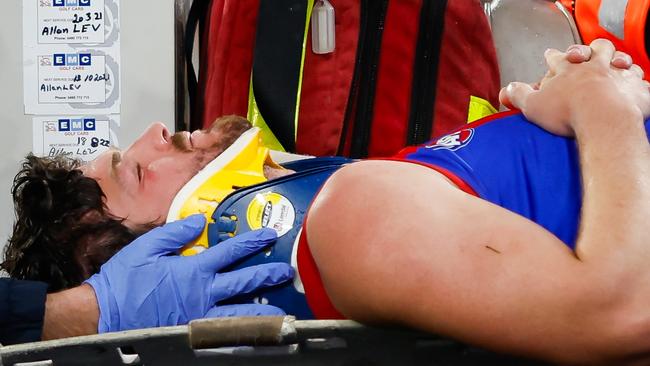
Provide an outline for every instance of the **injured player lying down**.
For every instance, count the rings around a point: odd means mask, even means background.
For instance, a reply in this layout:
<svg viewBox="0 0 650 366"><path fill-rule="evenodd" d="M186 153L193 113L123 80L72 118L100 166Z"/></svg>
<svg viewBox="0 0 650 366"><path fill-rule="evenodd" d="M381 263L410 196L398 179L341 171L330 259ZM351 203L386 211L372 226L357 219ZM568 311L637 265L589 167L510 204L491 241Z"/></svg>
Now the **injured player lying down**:
<svg viewBox="0 0 650 366"><path fill-rule="evenodd" d="M538 88L514 82L501 93L503 103L521 109L525 116L508 112L465 127L423 146L407 149L391 159L348 163L317 159L294 164L295 175L266 164L266 175L286 175L236 192L218 205L207 238L214 245L222 237L263 226L275 227L280 237L274 248L248 260L252 262L281 259L297 263L298 277L292 284L256 296L302 317L330 318L344 317L372 324L403 325L443 335L492 349L563 362L639 361L650 352L650 243L647 224L650 213L650 150L645 119L650 113L650 95L638 67L614 68L612 59L621 58L609 42L597 40L590 47L574 47L568 55L587 54L587 62L572 65L567 54L550 50L546 55L550 71ZM102 261L137 234L164 221L180 188L216 156L250 126L236 117L222 118L212 130L170 136L162 125L153 125L126 151L111 151L79 169L83 174L63 174L57 163L31 157L17 179L18 230L10 242L5 265L13 275L49 280L59 286L72 286L97 271ZM96 198L62 200L68 192L80 193L95 182L100 186L107 213L95 205L72 207L74 202L95 202ZM40 203L44 197L75 214L61 216L62 208ZM63 258L75 258L76 271ZM295 187L306 187L307 192L293 192ZM35 237L20 239L28 231ZM50 238L66 238L57 243Z"/></svg>

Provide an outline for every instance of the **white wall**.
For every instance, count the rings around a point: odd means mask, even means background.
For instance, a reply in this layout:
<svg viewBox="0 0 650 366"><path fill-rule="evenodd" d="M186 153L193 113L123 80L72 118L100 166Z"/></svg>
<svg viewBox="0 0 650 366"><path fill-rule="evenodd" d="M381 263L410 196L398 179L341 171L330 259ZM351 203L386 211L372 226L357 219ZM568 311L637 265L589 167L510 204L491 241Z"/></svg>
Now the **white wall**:
<svg viewBox="0 0 650 366"><path fill-rule="evenodd" d="M122 84L121 127L117 134L121 147L127 146L134 140L150 121L163 121L172 131L174 123L174 0L121 0L121 80ZM18 169L19 162L32 148L32 127L31 116L24 115L22 71L22 2L35 0L2 0L3 8L0 14L0 112L0 214L0 249L4 248L4 244L9 236L14 217L10 191L12 180Z"/></svg>

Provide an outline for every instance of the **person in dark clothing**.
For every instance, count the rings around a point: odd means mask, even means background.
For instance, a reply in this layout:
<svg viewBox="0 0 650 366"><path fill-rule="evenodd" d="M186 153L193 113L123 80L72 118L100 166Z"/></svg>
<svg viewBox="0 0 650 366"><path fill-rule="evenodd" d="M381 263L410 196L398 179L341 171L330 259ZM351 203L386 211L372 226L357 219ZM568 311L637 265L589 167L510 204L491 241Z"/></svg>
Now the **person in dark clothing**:
<svg viewBox="0 0 650 366"><path fill-rule="evenodd" d="M37 341L41 339L47 287L47 284L41 282L16 280L8 278L0 278L0 344L7 345L28 342Z"/></svg>

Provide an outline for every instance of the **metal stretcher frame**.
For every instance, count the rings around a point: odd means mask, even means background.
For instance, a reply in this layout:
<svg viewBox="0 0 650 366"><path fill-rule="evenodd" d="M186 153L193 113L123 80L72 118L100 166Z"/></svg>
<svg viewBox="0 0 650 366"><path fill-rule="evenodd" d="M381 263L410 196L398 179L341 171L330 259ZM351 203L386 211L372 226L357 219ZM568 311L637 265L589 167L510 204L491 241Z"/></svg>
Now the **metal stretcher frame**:
<svg viewBox="0 0 650 366"><path fill-rule="evenodd" d="M481 364L516 365L528 365L534 362L487 352L429 334L413 331L367 327L353 321L343 320L311 321L297 321L291 317L225 318L193 321L188 325L127 331L10 346L0 348L0 366L23 365L263 365L445 365L476 365Z"/></svg>
<svg viewBox="0 0 650 366"><path fill-rule="evenodd" d="M571 44L582 43L581 38L573 18L559 1L549 0L481 0L490 24L497 54L502 87L512 81L535 82L541 79L546 72L547 68L543 55L547 48L556 48L562 51Z"/></svg>

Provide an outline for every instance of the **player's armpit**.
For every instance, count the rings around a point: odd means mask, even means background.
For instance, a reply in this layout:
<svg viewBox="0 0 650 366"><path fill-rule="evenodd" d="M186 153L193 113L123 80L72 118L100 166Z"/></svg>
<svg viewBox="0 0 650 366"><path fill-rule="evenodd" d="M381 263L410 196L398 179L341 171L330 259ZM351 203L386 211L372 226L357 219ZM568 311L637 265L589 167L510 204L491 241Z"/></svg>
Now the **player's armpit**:
<svg viewBox="0 0 650 366"><path fill-rule="evenodd" d="M539 226L513 213L460 191L441 175L431 169L414 164L384 161L366 161L343 168L327 182L311 209L307 228L309 244L327 292L336 308L350 318L371 323L401 324L448 336L488 348L559 361L595 362L626 355L635 355L647 348L649 318L635 309L641 302L638 290L618 281L618 276L581 261L557 238Z"/></svg>

